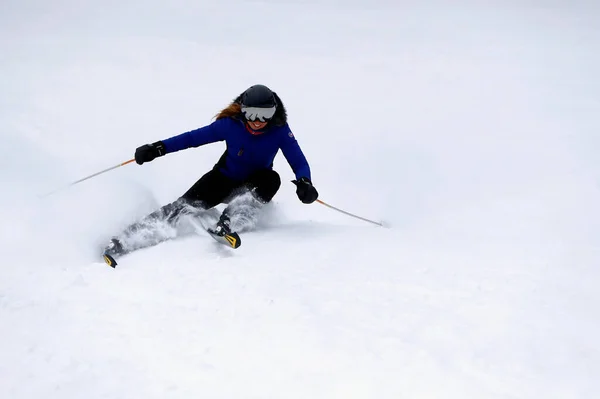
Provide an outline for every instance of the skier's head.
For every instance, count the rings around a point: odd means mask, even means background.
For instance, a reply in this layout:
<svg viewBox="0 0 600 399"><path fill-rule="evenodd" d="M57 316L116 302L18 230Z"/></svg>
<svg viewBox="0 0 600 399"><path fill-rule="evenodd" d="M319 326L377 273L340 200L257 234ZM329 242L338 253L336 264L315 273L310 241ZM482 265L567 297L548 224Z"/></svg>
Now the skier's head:
<svg viewBox="0 0 600 399"><path fill-rule="evenodd" d="M242 116L249 128L256 132L259 132L263 130L274 116L277 109L277 102L274 94L267 86L260 84L252 85L240 95L240 103Z"/></svg>
<svg viewBox="0 0 600 399"><path fill-rule="evenodd" d="M268 87L258 84L250 87L241 94L240 105L241 103L241 110L245 120L251 122L267 122L271 120L276 112L277 104L273 92Z"/></svg>
<svg viewBox="0 0 600 399"><path fill-rule="evenodd" d="M242 120L250 129L256 133L261 133L269 126L284 126L287 122L287 112L281 100L277 94L265 85L260 84L256 84L249 87L239 95L235 99L231 104L217 115L217 119L224 117L231 117Z"/></svg>

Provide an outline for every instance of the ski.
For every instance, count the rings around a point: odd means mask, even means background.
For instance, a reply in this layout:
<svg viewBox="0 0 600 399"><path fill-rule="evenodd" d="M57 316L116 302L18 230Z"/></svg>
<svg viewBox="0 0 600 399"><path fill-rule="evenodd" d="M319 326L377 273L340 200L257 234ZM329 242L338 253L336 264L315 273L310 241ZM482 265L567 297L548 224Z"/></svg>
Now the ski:
<svg viewBox="0 0 600 399"><path fill-rule="evenodd" d="M123 255L127 253L118 239L112 238L108 246L104 249L102 257L105 263L112 268L116 268L117 264L115 257L118 256Z"/></svg>
<svg viewBox="0 0 600 399"><path fill-rule="evenodd" d="M240 247L241 243L241 239L238 233L234 232L227 233L223 232L218 232L210 228L204 230L214 239L218 242L231 248L236 249ZM104 251L102 255L104 262L110 267L114 269L118 264L116 260L116 256L125 255L129 251L124 251L121 245L118 241L113 239L108 247Z"/></svg>
<svg viewBox="0 0 600 399"><path fill-rule="evenodd" d="M116 260L110 255L106 253L104 253L103 256L103 258L106 264L109 266L113 268L116 268L117 264Z"/></svg>
<svg viewBox="0 0 600 399"><path fill-rule="evenodd" d="M234 232L222 234L219 234L215 231L211 229L207 229L208 234L212 237L218 242L225 245L235 249L239 248L241 244L241 239L238 233Z"/></svg>

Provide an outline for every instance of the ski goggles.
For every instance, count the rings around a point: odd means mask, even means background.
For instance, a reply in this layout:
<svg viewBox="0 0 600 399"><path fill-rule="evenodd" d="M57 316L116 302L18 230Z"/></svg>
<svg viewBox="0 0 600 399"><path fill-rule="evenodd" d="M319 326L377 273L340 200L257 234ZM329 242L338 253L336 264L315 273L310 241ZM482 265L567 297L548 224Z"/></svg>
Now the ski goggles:
<svg viewBox="0 0 600 399"><path fill-rule="evenodd" d="M241 110L244 115L245 119L249 121L254 121L259 120L260 122L264 122L268 121L273 118L276 110L276 106L268 108L252 107L248 107L242 106Z"/></svg>

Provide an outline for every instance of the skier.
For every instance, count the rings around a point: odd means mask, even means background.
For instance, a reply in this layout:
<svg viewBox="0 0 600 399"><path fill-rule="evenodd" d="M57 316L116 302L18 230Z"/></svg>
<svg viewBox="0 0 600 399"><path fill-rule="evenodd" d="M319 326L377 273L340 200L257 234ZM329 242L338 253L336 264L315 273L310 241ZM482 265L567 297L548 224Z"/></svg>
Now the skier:
<svg viewBox="0 0 600 399"><path fill-rule="evenodd" d="M135 152L135 161L140 165L170 153L219 141L226 141L226 150L212 169L205 174L182 196L128 227L120 235L113 237L103 254L115 257L143 247L154 245L168 238L159 232L152 231L158 221L165 221L168 226L175 227L182 215L194 215L223 203L228 203L214 229L208 229L214 235L228 238L232 247L239 245L239 236L232 230L231 223L232 219L250 222L255 220L262 206L270 202L280 188L281 181L278 173L273 170L273 161L280 148L295 175L296 194L302 203L309 204L318 199L318 193L311 181L311 173L309 165L287 122L287 112L279 96L265 85L257 84L248 88L219 113L211 124L167 139L138 147ZM107 264L115 260L105 257Z"/></svg>

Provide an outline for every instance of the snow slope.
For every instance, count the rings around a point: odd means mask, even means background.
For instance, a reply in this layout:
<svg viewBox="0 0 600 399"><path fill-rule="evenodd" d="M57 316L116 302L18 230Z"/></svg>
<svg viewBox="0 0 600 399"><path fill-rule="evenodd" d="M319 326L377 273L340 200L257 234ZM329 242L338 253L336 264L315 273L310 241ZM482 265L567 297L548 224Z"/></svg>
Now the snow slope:
<svg viewBox="0 0 600 399"><path fill-rule="evenodd" d="M600 294L597 289L600 258L600 162L598 157L600 116L600 8L593 2L576 2L416 3L389 1L170 1L5 1L0 4L0 184L0 249L4 263L0 270L0 398L591 398L600 395ZM390 222L387 230L355 220L319 205L302 205L295 196L291 171L280 154L275 163L284 184L256 230L243 235L243 246L234 253L205 236L193 236L134 253L113 270L100 263L97 249L121 227L181 194L214 164L224 147L220 144L187 150L141 166L129 165L42 199L39 195L131 158L135 147L210 123L212 116L249 85L260 81L278 91L290 113L290 124L308 158L322 200L365 217Z"/></svg>

